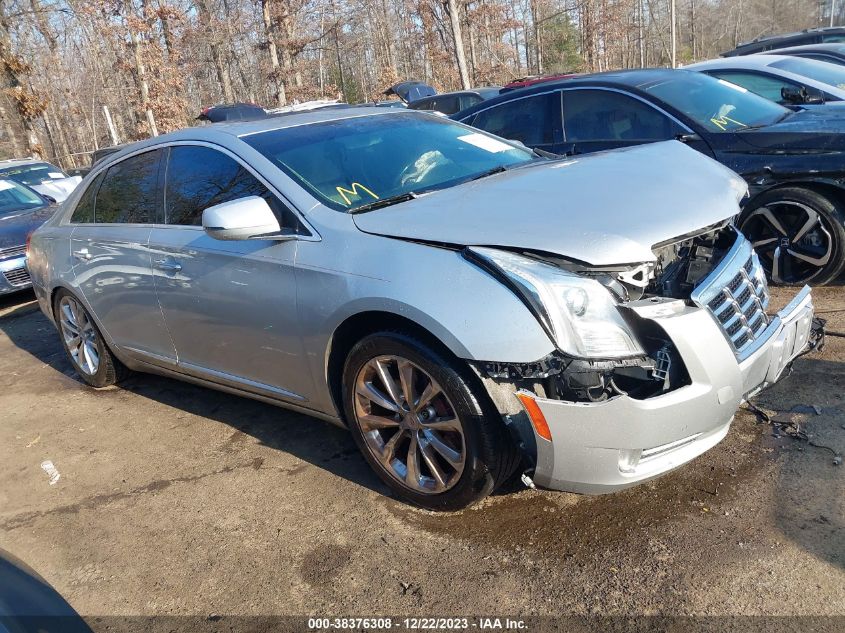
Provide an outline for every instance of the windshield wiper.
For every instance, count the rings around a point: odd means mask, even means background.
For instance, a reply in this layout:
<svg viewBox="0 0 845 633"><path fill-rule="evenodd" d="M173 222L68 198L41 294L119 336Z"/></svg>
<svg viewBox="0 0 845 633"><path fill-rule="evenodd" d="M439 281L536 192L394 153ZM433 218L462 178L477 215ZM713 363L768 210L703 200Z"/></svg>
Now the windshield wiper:
<svg viewBox="0 0 845 633"><path fill-rule="evenodd" d="M485 178L489 176L507 171L508 167L504 165L500 165L482 172L467 179L465 182L473 181Z"/></svg>
<svg viewBox="0 0 845 633"><path fill-rule="evenodd" d="M416 192L408 192L380 199L374 201L349 210L349 214L355 214L365 212L415 199L420 195Z"/></svg>

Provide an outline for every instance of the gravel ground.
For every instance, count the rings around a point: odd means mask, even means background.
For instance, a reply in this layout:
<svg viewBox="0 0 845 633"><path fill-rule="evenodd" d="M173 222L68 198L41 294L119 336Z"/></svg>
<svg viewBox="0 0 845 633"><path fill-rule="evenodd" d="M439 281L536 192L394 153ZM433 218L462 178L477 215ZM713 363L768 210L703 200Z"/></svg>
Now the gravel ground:
<svg viewBox="0 0 845 633"><path fill-rule="evenodd" d="M62 352L56 332L36 308L29 293L0 300L0 544L39 572L83 615L270 614L371 615L383 614L656 615L700 614L845 615L845 466L835 466L832 451L780 436L743 410L727 438L710 452L662 479L603 498L527 490L503 491L472 510L447 515L423 512L393 499L363 462L346 432L304 415L163 378L137 374L119 387L94 392L77 380ZM758 406L800 423L815 443L845 453L845 338L829 338L826 350L798 360L793 375L756 399ZM830 328L845 333L845 290L834 286L816 291L816 306ZM61 476L55 486L40 465L50 459ZM797 405L815 405L819 411L788 413ZM784 304L789 291L775 291L775 301Z"/></svg>

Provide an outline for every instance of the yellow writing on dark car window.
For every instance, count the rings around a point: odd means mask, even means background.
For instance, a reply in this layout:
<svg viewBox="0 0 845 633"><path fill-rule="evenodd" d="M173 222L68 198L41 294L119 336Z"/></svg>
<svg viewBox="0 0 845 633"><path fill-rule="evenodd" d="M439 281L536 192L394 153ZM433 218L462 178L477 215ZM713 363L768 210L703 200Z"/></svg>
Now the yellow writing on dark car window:
<svg viewBox="0 0 845 633"><path fill-rule="evenodd" d="M349 189L339 186L336 187L337 192L343 199L346 205L350 206L352 203L349 197L350 196L362 197L358 190L365 192L376 200L380 200L378 196L368 188L356 182L351 184Z"/></svg>
<svg viewBox="0 0 845 633"><path fill-rule="evenodd" d="M714 117L710 119L713 124L720 128L720 130L725 131L730 124L742 127L747 127L747 125L743 123L729 117L725 116L721 116L717 117Z"/></svg>

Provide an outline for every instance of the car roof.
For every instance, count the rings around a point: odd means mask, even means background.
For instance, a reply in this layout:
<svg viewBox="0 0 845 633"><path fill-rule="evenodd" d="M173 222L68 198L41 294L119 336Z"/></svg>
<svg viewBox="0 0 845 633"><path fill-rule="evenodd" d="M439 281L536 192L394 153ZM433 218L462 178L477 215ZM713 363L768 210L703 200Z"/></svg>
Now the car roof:
<svg viewBox="0 0 845 633"><path fill-rule="evenodd" d="M258 120L246 121L230 121L190 127L128 144L98 161L97 166L121 160L124 156L142 149L174 141L212 141L224 135L235 138L239 138L259 133L296 127L303 125L356 118L394 115L415 116L433 116L430 112L398 108L351 107L345 108L323 108L305 111L285 113Z"/></svg>
<svg viewBox="0 0 845 633"><path fill-rule="evenodd" d="M610 71L599 73L577 75L567 79L560 79L541 83L531 86L508 91L492 99L471 106L451 116L454 120L461 120L477 112L498 104L536 94L540 94L564 87L588 86L612 86L616 85L634 88L657 81L674 77L679 73L695 72L681 69L655 68L648 69L635 69Z"/></svg>
<svg viewBox="0 0 845 633"><path fill-rule="evenodd" d="M49 163L48 161L36 158L27 158L25 159L14 159L0 160L0 170L33 164L40 164Z"/></svg>
<svg viewBox="0 0 845 633"><path fill-rule="evenodd" d="M683 68L688 70L710 68L766 68L777 61L793 59L791 56L775 54L771 54L767 53L756 54L724 58L716 58L704 61L686 65Z"/></svg>
<svg viewBox="0 0 845 633"><path fill-rule="evenodd" d="M779 54L797 52L811 52L845 54L845 44L839 43L821 43L819 44L812 44L779 48L771 50L770 53Z"/></svg>
<svg viewBox="0 0 845 633"><path fill-rule="evenodd" d="M729 57L740 53L743 49L754 48L760 45L784 40L796 39L809 35L839 33L845 34L845 27L838 26L832 27L817 27L788 33L763 35L754 39L739 43L735 48L722 54Z"/></svg>

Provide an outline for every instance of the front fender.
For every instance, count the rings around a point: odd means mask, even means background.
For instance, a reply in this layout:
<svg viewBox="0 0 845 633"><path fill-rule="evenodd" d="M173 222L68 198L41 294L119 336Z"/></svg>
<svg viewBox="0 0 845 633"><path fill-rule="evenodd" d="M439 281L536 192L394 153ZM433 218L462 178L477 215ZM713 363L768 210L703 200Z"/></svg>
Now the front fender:
<svg viewBox="0 0 845 633"><path fill-rule="evenodd" d="M520 363L536 361L554 351L554 345L536 319L517 296L490 275L467 261L458 251L359 233L354 240L346 241L338 259L327 263L324 256L332 250L333 236L325 235L323 242L302 242L297 253L297 288L303 344L318 388L326 384L326 362L334 333L348 318L367 312L389 313L408 319L434 335L457 357L465 359ZM315 401L322 401L321 394L315 394ZM326 389L326 404L332 403Z"/></svg>

